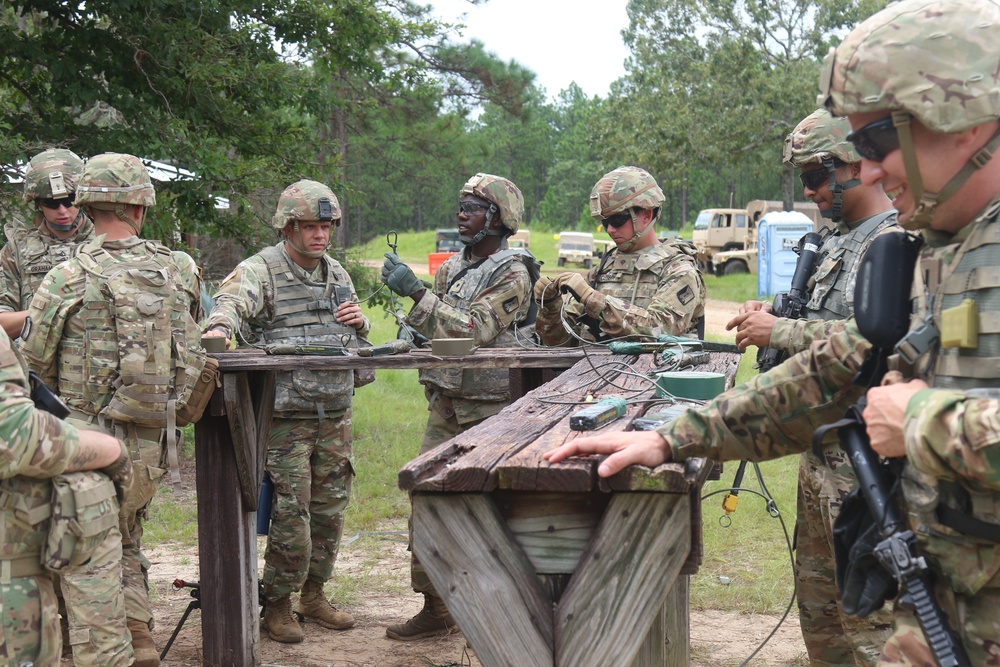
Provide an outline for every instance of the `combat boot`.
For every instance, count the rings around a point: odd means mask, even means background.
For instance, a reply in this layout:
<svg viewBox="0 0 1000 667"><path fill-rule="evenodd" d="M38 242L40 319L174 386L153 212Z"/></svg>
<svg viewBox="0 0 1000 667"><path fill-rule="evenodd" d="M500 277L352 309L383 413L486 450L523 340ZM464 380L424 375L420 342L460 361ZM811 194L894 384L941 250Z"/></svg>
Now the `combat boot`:
<svg viewBox="0 0 1000 667"><path fill-rule="evenodd" d="M404 623L387 627L386 634L387 638L403 641L411 641L430 637L447 635L457 630L457 624L451 616L443 599L435 595L424 593L425 602L423 607L419 613Z"/></svg>
<svg viewBox="0 0 1000 667"><path fill-rule="evenodd" d="M126 623L131 636L131 642L135 658L133 667L159 667L160 663L159 654L149 630L148 624L142 621L129 618Z"/></svg>
<svg viewBox="0 0 1000 667"><path fill-rule="evenodd" d="M269 637L275 641L285 643L298 643L303 641L304 633L293 613L291 607L290 594L272 601L267 601L263 626Z"/></svg>
<svg viewBox="0 0 1000 667"><path fill-rule="evenodd" d="M354 626L354 618L348 613L337 610L324 595L322 583L307 579L301 593L298 610L306 619L310 619L329 629L345 630Z"/></svg>

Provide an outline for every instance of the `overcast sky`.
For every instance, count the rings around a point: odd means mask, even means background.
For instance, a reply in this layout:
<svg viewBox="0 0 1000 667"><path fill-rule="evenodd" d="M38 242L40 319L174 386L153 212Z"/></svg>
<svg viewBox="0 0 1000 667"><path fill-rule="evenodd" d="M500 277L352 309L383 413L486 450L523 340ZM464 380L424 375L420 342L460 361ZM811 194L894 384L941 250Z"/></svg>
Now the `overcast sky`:
<svg viewBox="0 0 1000 667"><path fill-rule="evenodd" d="M537 85L545 88L550 100L574 80L587 95L606 97L611 83L624 74L624 61L629 54L621 40L621 31L627 27L626 0L491 0L478 7L461 0L426 0L433 5L435 14L443 20L459 21L459 14L467 13L462 41L477 38L490 50L506 61L513 59L535 72Z"/></svg>

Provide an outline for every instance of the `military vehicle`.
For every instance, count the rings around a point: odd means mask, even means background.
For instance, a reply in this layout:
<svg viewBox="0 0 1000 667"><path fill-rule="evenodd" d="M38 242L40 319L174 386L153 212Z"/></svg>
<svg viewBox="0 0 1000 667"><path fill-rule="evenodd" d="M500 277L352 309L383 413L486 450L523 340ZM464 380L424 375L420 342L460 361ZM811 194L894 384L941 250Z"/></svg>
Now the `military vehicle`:
<svg viewBox="0 0 1000 667"><path fill-rule="evenodd" d="M757 273L757 224L767 212L783 210L783 203L779 201L752 200L745 209L723 208L711 208L700 211L695 222L692 240L698 252L696 259L702 272L714 275L728 275L742 273ZM811 202L795 202L793 210L803 213L813 221L816 231L828 225L828 221L823 219L817 206Z"/></svg>
<svg viewBox="0 0 1000 667"><path fill-rule="evenodd" d="M589 233L564 231L558 235L557 246L558 257L557 264L560 268L568 263L582 264L584 268L589 269L593 263L595 243L593 234Z"/></svg>

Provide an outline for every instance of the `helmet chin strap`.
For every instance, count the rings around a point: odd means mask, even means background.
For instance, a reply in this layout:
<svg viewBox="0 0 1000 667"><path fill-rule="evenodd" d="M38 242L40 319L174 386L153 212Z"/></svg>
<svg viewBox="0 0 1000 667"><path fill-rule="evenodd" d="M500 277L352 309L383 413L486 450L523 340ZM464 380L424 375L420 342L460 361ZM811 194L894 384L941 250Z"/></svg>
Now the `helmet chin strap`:
<svg viewBox="0 0 1000 667"><path fill-rule="evenodd" d="M632 237L627 241L617 244L616 247L620 252L631 252L634 248L637 242L655 223L658 218L659 211L657 211L648 224L640 231L635 231ZM633 224L635 230L638 216L635 214L634 209L630 208L629 211Z"/></svg>
<svg viewBox="0 0 1000 667"><path fill-rule="evenodd" d="M471 237L460 235L459 239L462 244L470 247L476 245L488 236L501 236L506 235L507 229L503 228L499 230L493 230L488 228L491 223L494 215L498 210L495 204L491 203L485 217L486 221L482 229L477 233Z"/></svg>
<svg viewBox="0 0 1000 667"><path fill-rule="evenodd" d="M301 233L299 229L298 222L293 222L293 231L298 237L298 244L292 234L285 237L289 244L298 252L308 258L313 259L317 259L323 257L330 245L329 239L327 245L322 250L312 251L306 250L301 240Z"/></svg>
<svg viewBox="0 0 1000 667"><path fill-rule="evenodd" d="M46 225L55 230L61 232L68 232L73 231L78 228L81 223L84 214L82 206L78 208L77 216L70 224L59 224L51 222L46 219L45 220Z"/></svg>
<svg viewBox="0 0 1000 667"><path fill-rule="evenodd" d="M929 193L924 190L911 132L911 115L904 111L894 111L891 115L899 140L907 176L907 183L916 205L913 215L905 222L899 222L900 226L911 231L930 228L934 212L937 206L951 197L971 177L974 172L987 164L992 158L994 153L1000 146L1000 127L996 130L987 143L975 154L963 166L938 193Z"/></svg>
<svg viewBox="0 0 1000 667"><path fill-rule="evenodd" d="M861 184L860 179L851 179L839 184L836 175L836 165L834 160L829 157L823 157L822 162L823 166L827 169L829 176L829 189L833 196L833 204L831 209L821 212L821 217L828 218L837 223L841 222L843 218L843 192L856 186Z"/></svg>

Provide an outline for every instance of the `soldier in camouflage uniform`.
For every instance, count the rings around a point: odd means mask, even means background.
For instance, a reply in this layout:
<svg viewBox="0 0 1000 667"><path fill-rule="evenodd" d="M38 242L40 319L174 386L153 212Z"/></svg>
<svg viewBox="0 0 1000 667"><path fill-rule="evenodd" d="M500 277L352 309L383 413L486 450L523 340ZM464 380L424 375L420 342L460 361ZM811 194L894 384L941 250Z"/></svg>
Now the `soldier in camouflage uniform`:
<svg viewBox="0 0 1000 667"><path fill-rule="evenodd" d="M468 180L461 190L457 224L464 250L448 258L438 269L431 292L394 253L387 253L380 279L396 294L413 298L414 304L405 322L429 339L461 337L472 338L478 347L516 347L525 343L526 337L517 327L529 324L532 312L531 289L538 274L538 263L527 250L508 248L507 238L517 232L524 210L522 193L510 180L481 172ZM427 395L429 415L420 451L421 455L500 411L510 402L507 369L446 369L421 370L419 376ZM424 607L416 616L401 624L387 627L388 638L407 641L451 632L456 624L415 555L411 557L411 583L415 592L425 595Z"/></svg>
<svg viewBox="0 0 1000 667"><path fill-rule="evenodd" d="M1000 5L994 0L904 0L881 11L853 30L830 56L820 82L820 101L834 113L846 115L854 131L849 137L862 157L862 182L882 185L898 210L901 227L921 231L925 243L914 274L911 331L901 342L884 385L868 390L864 417L873 449L883 457L904 459L900 496L919 554L925 558L935 581L935 595L974 665L996 664L1000 651L1000 430L995 417L1000 406L1000 374L997 369L1000 334L992 322L1000 305L1000 287L992 277L1000 261L1000 159L994 156L1000 144L1000 90L995 75L1000 49L994 35L1000 22ZM852 323L774 370L653 432L586 437L546 455L551 462L579 453L610 453L598 473L607 477L629 464L653 465L700 455L726 460L762 460L804 450L815 428L837 419L862 391L850 383L870 346ZM893 629L878 664L923 666L937 664L911 609L895 604ZM938 336L915 335L925 325ZM959 321L942 335L946 320Z"/></svg>
<svg viewBox="0 0 1000 667"><path fill-rule="evenodd" d="M23 197L26 203L34 202L36 209L31 226L18 222L10 222L3 227L7 242L0 251L0 325L12 339L20 333L30 300L45 274L54 266L70 258L75 246L93 237L93 224L78 207L73 205L76 185L84 166L82 159L67 149L49 149L33 157L26 168Z"/></svg>
<svg viewBox="0 0 1000 667"><path fill-rule="evenodd" d="M264 628L273 641L291 643L303 641L303 631L292 612L290 594L301 591L298 613L328 629L347 630L355 624L352 615L334 608L322 593L325 583L332 577L343 529L343 514L349 500L353 475L351 404L355 378L351 371L290 370L278 372L275 403L265 465L275 487L262 583L267 601ZM332 225L340 225L341 211L337 198L327 185L304 179L287 187L280 197L272 223L282 241L241 262L222 283L206 325L206 336L221 336L262 345L305 344L355 348L371 327L362 313L350 276L338 262L327 255Z"/></svg>
<svg viewBox="0 0 1000 667"><path fill-rule="evenodd" d="M703 329L706 288L694 259L692 247L680 241L661 243L654 232L664 195L654 178L646 171L636 167L620 167L603 176L594 187L590 196L591 215L605 227L616 246L605 254L600 264L585 277L575 272L564 272L554 280L544 277L535 284L534 296L540 307L535 329L544 345L575 346L581 342L640 335L654 337L661 334L700 336ZM574 325L576 336L568 335L562 319Z"/></svg>
<svg viewBox="0 0 1000 667"><path fill-rule="evenodd" d="M130 462L119 442L106 434L81 430L35 408L29 394L26 370L4 332L0 331L0 447L2 451L0 470L0 495L4 500L0 509L0 573L0 663L6 667L29 665L52 667L59 665L62 639L59 627L59 615L52 575L43 568L42 557L49 529L53 491L52 478L74 472L112 467L117 478L131 470ZM104 614L114 614L114 609L105 607ZM109 500L117 511L113 494ZM125 665L129 662L108 663Z"/></svg>
<svg viewBox="0 0 1000 667"><path fill-rule="evenodd" d="M801 319L777 318L768 303L748 300L726 328L737 329L736 342L742 349L748 345L767 346L793 354L808 348L811 341L829 336L829 322L841 322L853 314L854 285L859 262L872 241L881 234L902 231L895 223L896 213L880 184L865 185L860 182L861 158L846 139L852 128L845 118L835 118L824 107L807 116L785 140L784 159L786 166L800 168L805 196L817 203L823 216L833 220L837 232L823 242L817 267L810 279L810 297ZM874 665L891 629L891 614L881 609L864 619L844 614L837 602L833 529L842 501L858 482L846 454L834 443L824 448L822 461L810 450L800 456L797 502L795 579L801 629L811 664L833 666Z"/></svg>
<svg viewBox="0 0 1000 667"><path fill-rule="evenodd" d="M200 316L200 271L189 255L137 237L148 207L155 205L155 191L141 160L130 155L109 153L91 157L77 186L76 205L83 206L95 223L97 238L79 247L76 256L47 274L31 303L22 336L22 351L31 368L49 385L55 387L72 411L69 421L85 428L103 429L125 442L136 465L135 480L121 504L123 554L121 560L125 610L137 667L155 667L160 661L150 631L154 619L148 598L148 561L141 552L141 539L148 506L166 470L165 460L176 461L176 431L164 427L172 420L166 411L153 413L157 426L144 425L111 410L122 396L121 384L129 385L141 378L122 371L121 351L134 353L126 362L143 368L160 360L149 347L166 336L167 358L174 373L171 352L183 351L186 374L197 374L205 358L192 351L192 344L200 351L200 341L191 339ZM133 294L106 294L100 276L141 272L145 281L159 286L158 296L145 301L140 287ZM123 315L117 298L131 297L150 323L140 341L120 342ZM173 377L153 380L158 391L172 391ZM152 329L153 320L167 315L168 321ZM169 313L164 314L166 298L170 299ZM188 337L176 337L186 330Z"/></svg>

